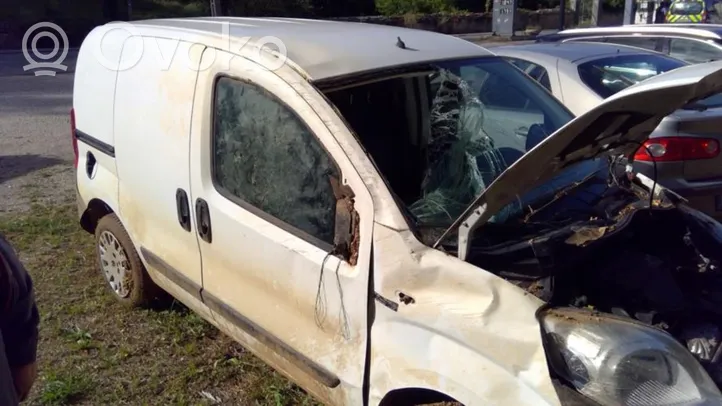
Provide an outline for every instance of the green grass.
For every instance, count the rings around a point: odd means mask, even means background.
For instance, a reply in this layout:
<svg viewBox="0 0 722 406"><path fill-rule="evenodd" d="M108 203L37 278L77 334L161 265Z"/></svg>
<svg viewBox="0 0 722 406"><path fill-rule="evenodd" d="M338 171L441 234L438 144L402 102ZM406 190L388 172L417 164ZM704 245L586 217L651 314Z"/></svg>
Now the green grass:
<svg viewBox="0 0 722 406"><path fill-rule="evenodd" d="M75 207L69 204L55 207L35 206L28 212L12 217L0 216L0 230L14 245L34 280L41 321L40 341L38 351L39 375L27 404L34 405L94 405L117 404L146 405L205 405L218 404L214 399L225 405L317 405L303 390L288 381L202 319L177 302L162 310L129 310L114 301L95 265L93 237L80 229L77 223Z"/></svg>

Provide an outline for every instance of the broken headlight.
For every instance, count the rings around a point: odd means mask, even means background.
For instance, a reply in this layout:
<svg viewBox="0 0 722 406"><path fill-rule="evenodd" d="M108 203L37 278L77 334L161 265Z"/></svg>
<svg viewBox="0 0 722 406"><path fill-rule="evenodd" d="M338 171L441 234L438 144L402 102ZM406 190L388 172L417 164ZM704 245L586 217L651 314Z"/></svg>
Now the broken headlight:
<svg viewBox="0 0 722 406"><path fill-rule="evenodd" d="M612 315L573 308L548 309L541 314L541 322L547 348L548 357L555 372L584 395L603 405L645 406L684 405L722 405L722 395L705 370L687 349L665 332L629 319L620 318Z"/></svg>

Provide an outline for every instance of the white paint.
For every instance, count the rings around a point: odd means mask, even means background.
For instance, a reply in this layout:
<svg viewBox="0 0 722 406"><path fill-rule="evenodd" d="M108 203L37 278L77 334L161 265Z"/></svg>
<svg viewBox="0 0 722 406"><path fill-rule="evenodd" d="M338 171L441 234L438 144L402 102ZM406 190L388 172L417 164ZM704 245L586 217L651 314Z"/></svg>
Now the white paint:
<svg viewBox="0 0 722 406"><path fill-rule="evenodd" d="M467 404L560 405L549 375L535 312L543 302L499 277L420 243L410 231L384 182L336 111L306 79L305 73L291 62L272 73L257 52L242 45L235 54L223 50L221 37L208 34L169 35L171 28L142 27L134 45L121 36L107 47L115 52L105 56L120 62L122 45L142 47L157 43L163 57L144 52L136 63L120 73L105 69L91 54L100 37L90 34L80 49L73 100L79 129L116 148L116 160L80 142L79 192L82 202L100 198L118 214L137 247L146 247L198 285L297 351L340 378L342 384L331 390L234 325L151 268L153 280L191 308L313 394L331 405L361 405L364 374L370 374L370 404L378 404L389 391L405 388L429 388L446 394ZM211 183L211 111L214 80L221 73L249 80L284 101L316 135L342 171L343 179L355 192L355 207L361 218L359 256L356 266L331 256L323 270L327 316L321 328L315 324L314 309L325 251L228 200ZM416 299L414 304L400 304L396 312L374 300L375 312L370 359L366 360L367 313L369 273L374 269L374 290L387 299L397 303L400 291ZM194 202L199 197L209 202L214 242L209 245L196 237ZM690 78L669 77L672 83L685 87L685 95L703 90L707 75L717 79L719 68L690 72ZM193 220L192 232L183 231L176 219L175 192L180 187L188 192ZM564 145L594 117L586 116L571 123L534 152ZM648 110L654 106L627 103L639 99L634 91L626 91L604 107ZM84 176L84 152L95 152L100 166L93 181ZM658 96L666 87L654 80L645 88ZM342 296L348 322L345 332L340 321ZM189 55L188 62L169 57L171 50ZM490 208L502 203L491 199ZM690 86L702 79L703 86ZM594 114L605 113L602 106Z"/></svg>

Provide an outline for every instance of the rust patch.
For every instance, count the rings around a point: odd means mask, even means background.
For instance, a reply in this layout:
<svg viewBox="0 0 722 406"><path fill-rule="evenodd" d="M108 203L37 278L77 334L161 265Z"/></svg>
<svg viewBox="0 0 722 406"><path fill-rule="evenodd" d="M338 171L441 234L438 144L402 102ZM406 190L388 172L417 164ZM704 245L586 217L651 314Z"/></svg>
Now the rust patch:
<svg viewBox="0 0 722 406"><path fill-rule="evenodd" d="M535 281L525 289L527 292L537 297L541 297L543 293L544 289L544 284L540 281Z"/></svg>
<svg viewBox="0 0 722 406"><path fill-rule="evenodd" d="M571 311L564 309L549 309L546 313L557 318L568 321L583 324L590 322L602 322L604 317L607 317L608 315L597 310L585 309L580 309L575 311Z"/></svg>
<svg viewBox="0 0 722 406"><path fill-rule="evenodd" d="M353 267L357 263L359 251L360 233L360 219L358 213L354 207L354 194L350 187L346 185L342 185L336 177L330 175L329 180L335 196L337 200L336 215L336 231L334 253L342 255Z"/></svg>

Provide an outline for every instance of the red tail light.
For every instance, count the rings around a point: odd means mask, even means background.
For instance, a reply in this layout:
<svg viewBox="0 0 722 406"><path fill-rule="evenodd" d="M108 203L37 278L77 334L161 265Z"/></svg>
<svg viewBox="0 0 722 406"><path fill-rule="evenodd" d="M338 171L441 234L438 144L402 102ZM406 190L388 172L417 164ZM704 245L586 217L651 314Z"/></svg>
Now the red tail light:
<svg viewBox="0 0 722 406"><path fill-rule="evenodd" d="M678 161L708 159L713 158L718 156L720 152L720 146L717 140L704 138L680 137L664 137L658 138L650 139L644 143L644 146L639 148L635 154L634 160L651 162L654 161L659 162Z"/></svg>
<svg viewBox="0 0 722 406"><path fill-rule="evenodd" d="M77 140L76 127L75 119L74 108L71 108L70 113L71 136L72 144L74 152L74 167L77 168L78 164L78 160L79 156Z"/></svg>

